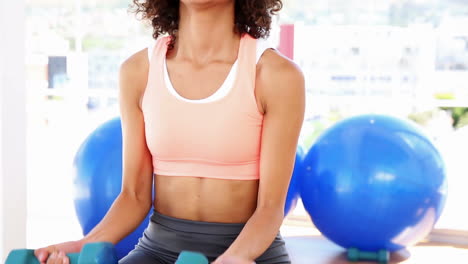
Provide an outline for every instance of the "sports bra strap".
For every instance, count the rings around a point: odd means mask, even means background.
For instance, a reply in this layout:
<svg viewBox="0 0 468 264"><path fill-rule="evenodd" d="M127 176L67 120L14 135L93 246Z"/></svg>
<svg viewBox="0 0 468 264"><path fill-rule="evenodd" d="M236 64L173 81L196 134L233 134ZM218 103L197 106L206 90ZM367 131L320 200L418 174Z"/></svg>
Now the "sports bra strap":
<svg viewBox="0 0 468 264"><path fill-rule="evenodd" d="M258 64L259 61L264 52L268 49L274 49L274 48L269 42L267 39L259 38L261 39L257 39L256 56L256 63Z"/></svg>

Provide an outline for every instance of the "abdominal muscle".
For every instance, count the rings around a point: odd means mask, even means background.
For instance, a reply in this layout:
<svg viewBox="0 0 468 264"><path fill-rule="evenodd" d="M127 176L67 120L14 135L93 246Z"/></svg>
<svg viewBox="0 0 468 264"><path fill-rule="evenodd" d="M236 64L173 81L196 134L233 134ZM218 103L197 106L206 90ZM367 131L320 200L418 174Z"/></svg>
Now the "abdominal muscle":
<svg viewBox="0 0 468 264"><path fill-rule="evenodd" d="M255 211L257 203L258 187L258 180L230 180L206 178L173 176L155 175L155 194L154 207L157 212L172 217L189 220L209 222L228 223L245 223Z"/></svg>

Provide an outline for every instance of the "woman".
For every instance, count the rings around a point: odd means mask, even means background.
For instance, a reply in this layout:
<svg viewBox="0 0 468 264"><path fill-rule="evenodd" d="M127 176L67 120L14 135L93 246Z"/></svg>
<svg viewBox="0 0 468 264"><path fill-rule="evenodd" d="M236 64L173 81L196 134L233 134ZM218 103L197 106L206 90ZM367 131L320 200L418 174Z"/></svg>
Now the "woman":
<svg viewBox="0 0 468 264"><path fill-rule="evenodd" d="M122 191L102 221L83 239L50 246L36 250L35 254L42 263L67 263L66 253L79 251L85 243L100 241L117 243L135 229L145 217L154 203L154 211L149 225L135 249L119 262L123 264L174 263L181 250L201 251L215 264L226 263L244 264L251 263L291 263L284 243L279 233L288 186L294 165L295 153L304 114L305 92L303 75L293 63L265 45L261 39L269 34L272 15L282 8L281 0L148 0L144 2L135 0L136 11L152 21L156 43L150 50L144 49L131 56L120 67L120 101L124 148L123 181ZM152 201L153 179L156 198Z"/></svg>

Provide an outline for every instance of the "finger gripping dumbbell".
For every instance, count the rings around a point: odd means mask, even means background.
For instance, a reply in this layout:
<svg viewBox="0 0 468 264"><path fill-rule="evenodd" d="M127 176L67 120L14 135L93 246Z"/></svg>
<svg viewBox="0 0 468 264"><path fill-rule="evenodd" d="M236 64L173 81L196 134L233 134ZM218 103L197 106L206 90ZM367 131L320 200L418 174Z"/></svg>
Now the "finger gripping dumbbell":
<svg viewBox="0 0 468 264"><path fill-rule="evenodd" d="M376 252L371 252L361 251L356 248L351 248L349 249L348 250L348 260L355 262L361 260L368 260L375 261L382 264L387 264L389 261L390 255L389 257L389 252L386 250L380 250Z"/></svg>
<svg viewBox="0 0 468 264"><path fill-rule="evenodd" d="M117 264L118 261L113 244L105 242L100 242L98 243L91 243L84 245L82 251L79 253L73 253L67 254L70 260L70 264ZM5 263L6 264L40 264L34 254L34 250L28 249L19 249L17 250L12 250L9 254Z"/></svg>
<svg viewBox="0 0 468 264"><path fill-rule="evenodd" d="M203 254L195 252L186 251L182 251L179 255L177 261L176 260L175 264L208 264L208 260Z"/></svg>

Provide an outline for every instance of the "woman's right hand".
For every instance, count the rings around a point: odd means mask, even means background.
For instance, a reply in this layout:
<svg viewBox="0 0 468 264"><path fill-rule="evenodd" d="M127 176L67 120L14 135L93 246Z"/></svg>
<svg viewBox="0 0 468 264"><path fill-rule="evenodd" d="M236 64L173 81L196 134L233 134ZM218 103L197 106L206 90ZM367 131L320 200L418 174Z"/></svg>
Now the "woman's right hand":
<svg viewBox="0 0 468 264"><path fill-rule="evenodd" d="M58 244L52 245L42 248L37 249L33 252L41 264L70 264L69 260L66 254L71 253L80 252L83 244L81 241L69 241L71 242L66 242Z"/></svg>

